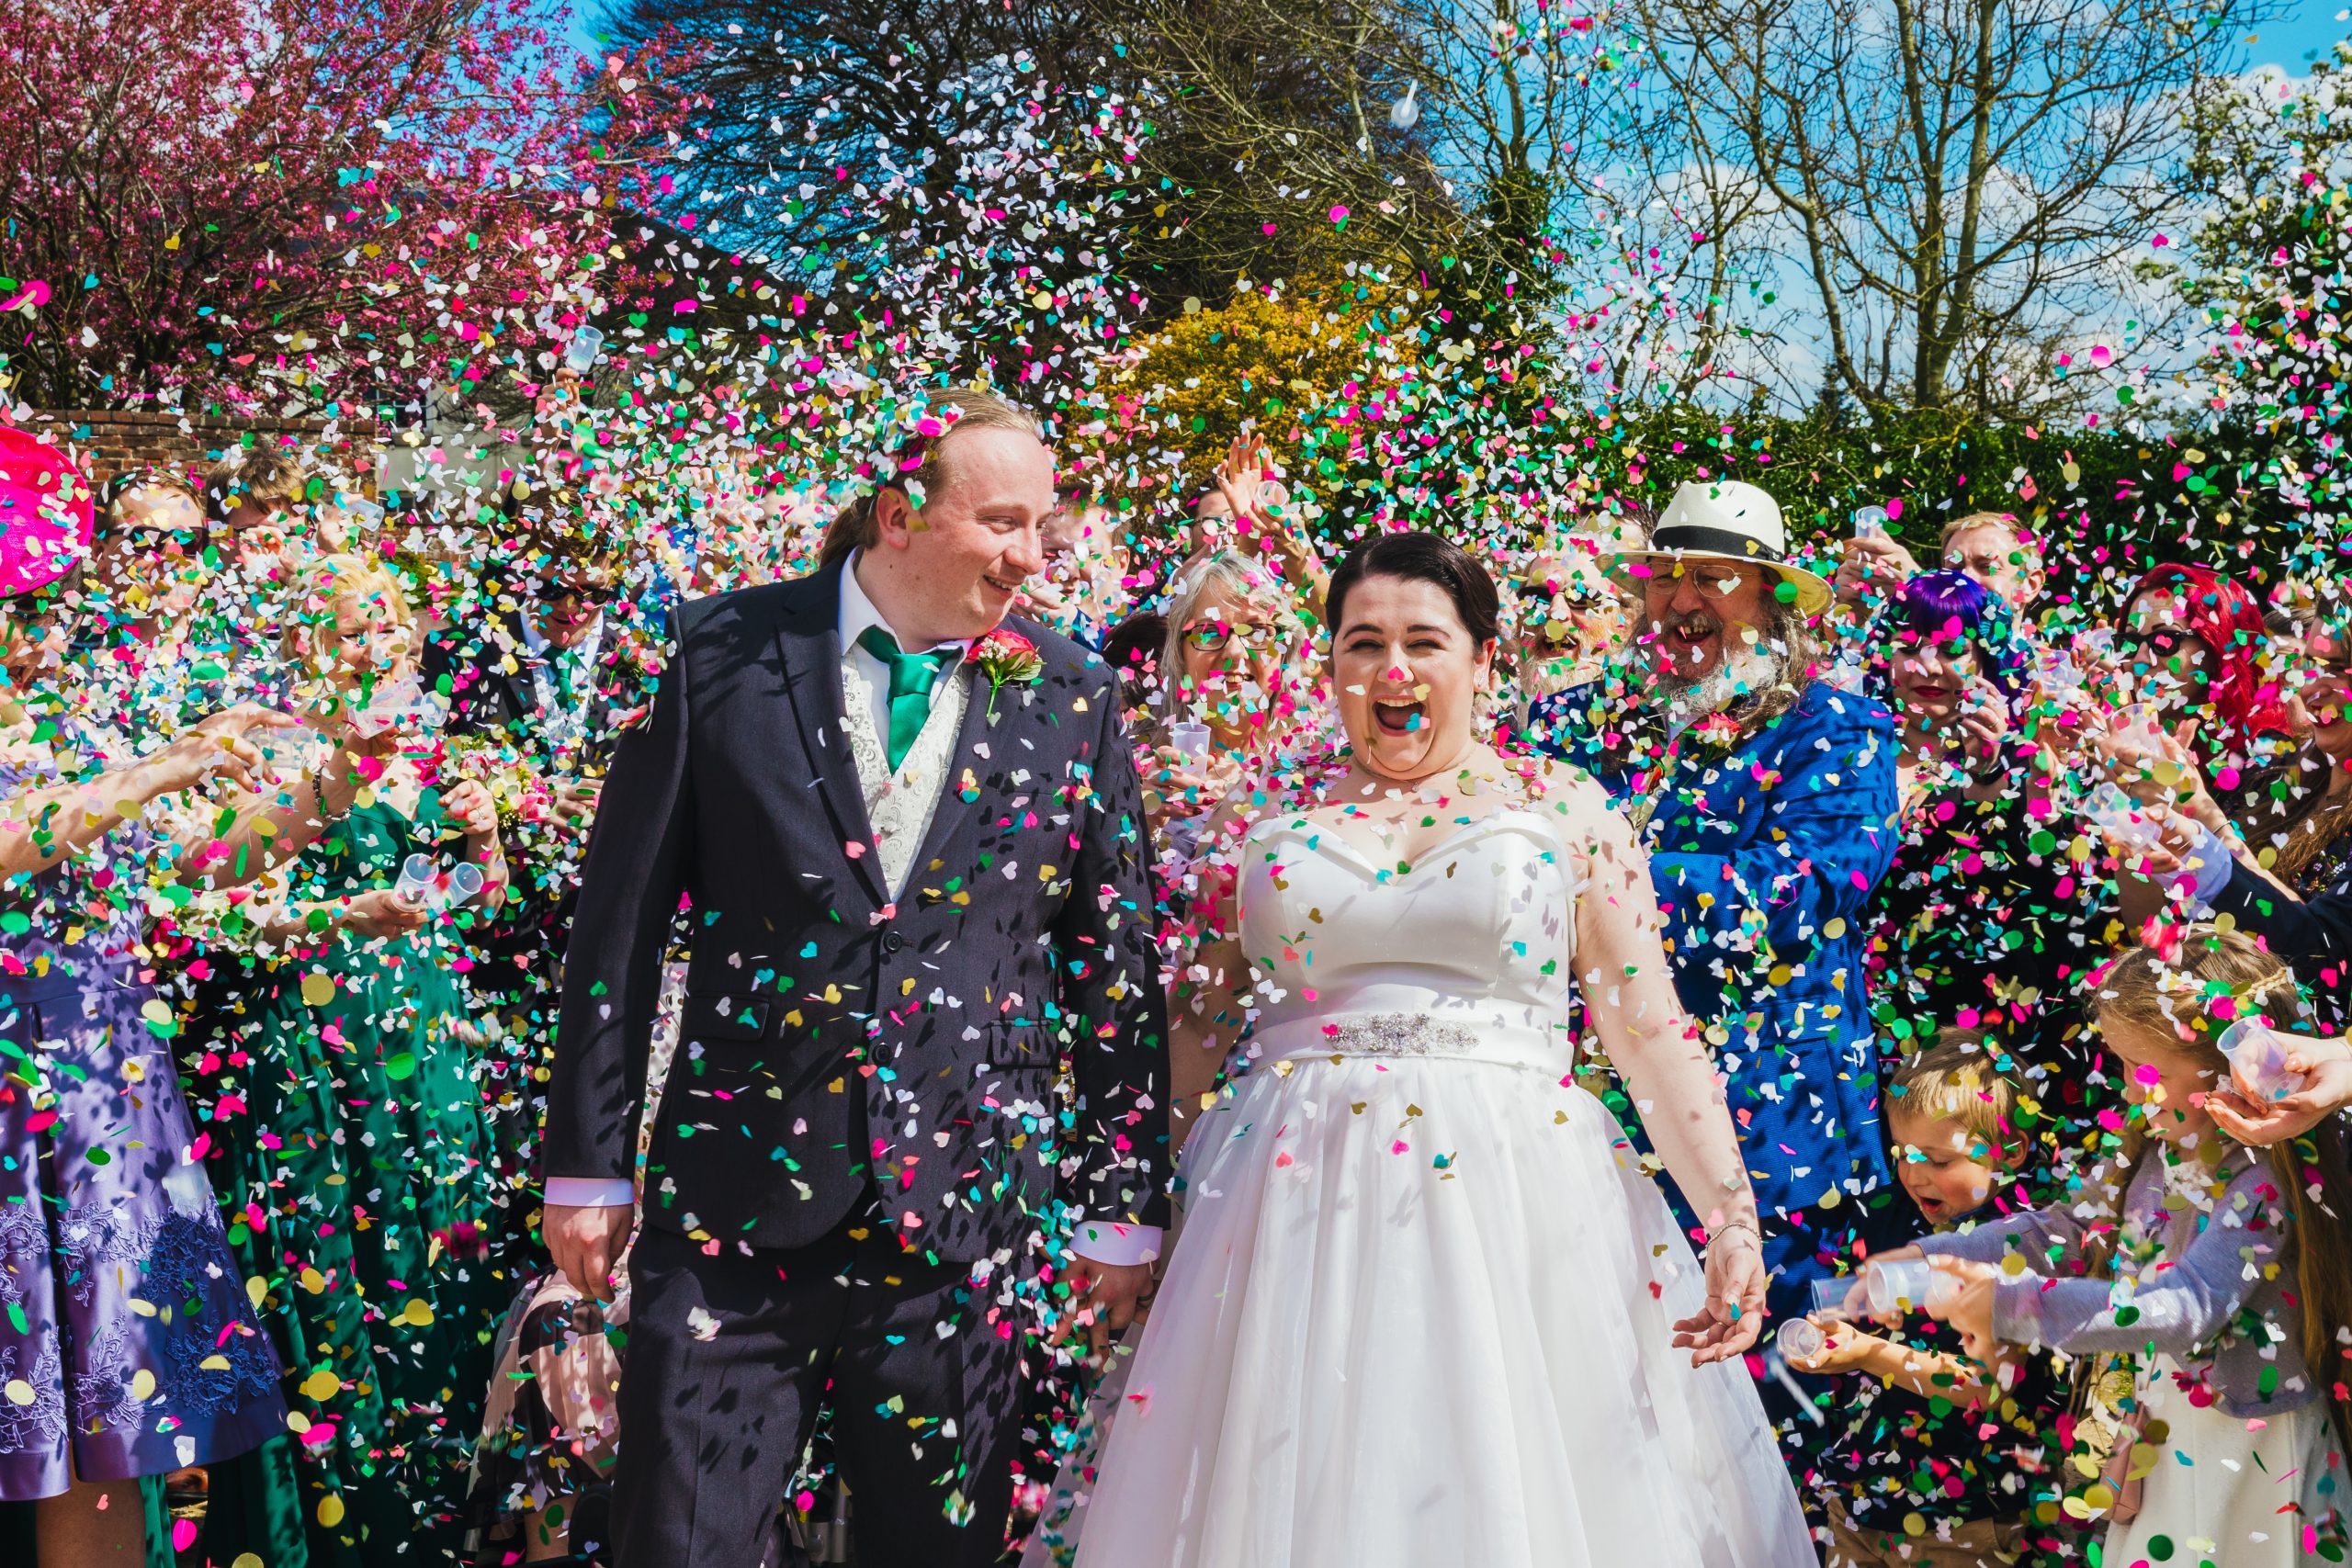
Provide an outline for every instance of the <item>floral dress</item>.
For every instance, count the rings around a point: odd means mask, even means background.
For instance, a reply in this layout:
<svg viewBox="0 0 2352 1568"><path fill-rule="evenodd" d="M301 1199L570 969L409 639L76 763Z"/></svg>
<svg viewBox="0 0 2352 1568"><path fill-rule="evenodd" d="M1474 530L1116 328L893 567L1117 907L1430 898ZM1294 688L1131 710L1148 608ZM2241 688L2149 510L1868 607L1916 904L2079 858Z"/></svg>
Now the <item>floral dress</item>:
<svg viewBox="0 0 2352 1568"><path fill-rule="evenodd" d="M46 872L0 884L0 1501L60 1495L74 1482L149 1477L245 1453L285 1428L277 1359L257 1322L222 1229L172 1058L175 1017L153 991L145 936L153 836L135 824ZM20 756L0 766L0 797L12 797L56 773Z"/></svg>

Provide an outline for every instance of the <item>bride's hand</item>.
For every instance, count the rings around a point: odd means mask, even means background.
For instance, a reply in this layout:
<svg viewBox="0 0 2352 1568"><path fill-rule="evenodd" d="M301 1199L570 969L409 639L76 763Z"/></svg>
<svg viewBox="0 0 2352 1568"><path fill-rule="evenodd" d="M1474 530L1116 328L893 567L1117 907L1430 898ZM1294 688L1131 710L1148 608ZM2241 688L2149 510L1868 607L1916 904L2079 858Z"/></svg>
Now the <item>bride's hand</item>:
<svg viewBox="0 0 2352 1568"><path fill-rule="evenodd" d="M1724 1229L1707 1244L1705 1260L1707 1303L1698 1314L1674 1323L1673 1346L1691 1348L1694 1367L1724 1360L1743 1353L1758 1341L1765 1316L1766 1271L1759 1240L1752 1229L1743 1226Z"/></svg>

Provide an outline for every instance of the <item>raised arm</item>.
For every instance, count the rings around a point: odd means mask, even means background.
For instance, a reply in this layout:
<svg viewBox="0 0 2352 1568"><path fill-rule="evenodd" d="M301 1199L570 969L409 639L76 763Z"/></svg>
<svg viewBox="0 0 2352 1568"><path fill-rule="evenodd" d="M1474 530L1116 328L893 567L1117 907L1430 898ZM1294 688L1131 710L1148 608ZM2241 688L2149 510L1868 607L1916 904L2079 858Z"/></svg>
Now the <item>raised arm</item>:
<svg viewBox="0 0 2352 1568"><path fill-rule="evenodd" d="M1993 1331L2002 1340L2075 1354L2105 1351L2156 1353L2185 1360L2231 1325L2252 1291L2285 1259L2287 1213L2267 1164L2257 1160L2233 1180L2199 1233L2170 1267L2144 1273L2128 1295L2104 1279L2049 1278L2030 1268L1996 1280L1993 1288Z"/></svg>
<svg viewBox="0 0 2352 1568"><path fill-rule="evenodd" d="M1590 835L1586 880L1577 906L1576 964L1584 999L1602 1046L1625 1079L1652 1145L1710 1233L1707 1266L1709 1298L1705 1314L1678 1325L1677 1344L1695 1345L1694 1363L1726 1359L1754 1344L1763 1317L1766 1278L1755 1201L1720 1079L1694 1025L1679 1002L1662 938L1657 898L1646 863L1623 819L1600 800L1598 790L1580 814Z"/></svg>

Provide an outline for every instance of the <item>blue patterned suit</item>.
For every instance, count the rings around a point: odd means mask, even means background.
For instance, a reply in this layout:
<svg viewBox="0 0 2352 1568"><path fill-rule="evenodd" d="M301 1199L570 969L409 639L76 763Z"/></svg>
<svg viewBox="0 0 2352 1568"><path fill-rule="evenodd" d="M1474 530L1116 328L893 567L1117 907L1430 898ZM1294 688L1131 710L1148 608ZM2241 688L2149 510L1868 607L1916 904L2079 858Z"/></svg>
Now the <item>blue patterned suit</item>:
<svg viewBox="0 0 2352 1568"><path fill-rule="evenodd" d="M1805 1282L1838 1271L1829 1263L1865 1222L1863 1198L1889 1183L1871 1025L1862 985L1871 889L1890 866L1896 842L1895 725L1876 702L1815 681L1787 710L1752 732L1713 741L1695 729L1668 747L1655 717L1607 700L1599 682L1537 701L1528 737L1538 749L1588 767L1636 823L1664 906L1679 996L1716 1048L1761 1214L1776 1317L1805 1309ZM1894 1218L1881 1192L1871 1218Z"/></svg>

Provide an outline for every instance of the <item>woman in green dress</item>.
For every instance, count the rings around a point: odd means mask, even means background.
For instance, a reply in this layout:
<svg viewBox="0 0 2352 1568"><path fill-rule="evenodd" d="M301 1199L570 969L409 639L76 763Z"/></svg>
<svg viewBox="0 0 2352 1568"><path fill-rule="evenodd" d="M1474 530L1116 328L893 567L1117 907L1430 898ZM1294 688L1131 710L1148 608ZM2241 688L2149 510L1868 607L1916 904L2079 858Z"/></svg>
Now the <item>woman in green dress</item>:
<svg viewBox="0 0 2352 1568"><path fill-rule="evenodd" d="M478 1432L496 1323L514 1290L512 1270L491 1252L495 1191L482 1165L491 1149L464 986L468 927L504 894L493 799L478 780L442 778L422 739L389 755L345 819L297 861L272 895L220 915L223 936L252 952L221 1034L198 1067L212 1111L213 1176L242 1268L287 1368L291 1438L215 1473L204 1549L215 1562L251 1551L270 1568L444 1562L459 1540L469 1444ZM316 689L300 694L312 712L347 706L363 728L381 718L422 728L408 698L413 621L398 581L379 562L344 555L304 567L288 615L291 649ZM485 886L471 904L439 914L397 889L404 862L415 854L481 868Z"/></svg>

